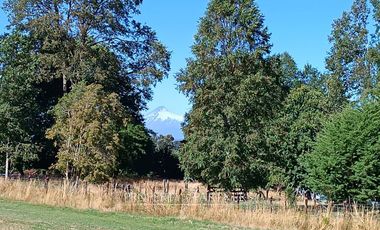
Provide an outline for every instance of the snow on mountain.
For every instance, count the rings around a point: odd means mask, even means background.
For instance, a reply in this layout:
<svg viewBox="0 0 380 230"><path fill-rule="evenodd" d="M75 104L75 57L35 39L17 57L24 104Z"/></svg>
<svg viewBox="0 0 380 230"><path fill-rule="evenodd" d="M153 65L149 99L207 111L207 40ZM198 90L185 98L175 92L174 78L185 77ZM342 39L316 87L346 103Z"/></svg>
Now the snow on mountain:
<svg viewBox="0 0 380 230"><path fill-rule="evenodd" d="M166 108L162 106L157 108L156 109L149 113L145 116L146 121L160 120L162 121L171 120L175 120L179 122L183 122L184 120L183 116L171 112L166 109Z"/></svg>
<svg viewBox="0 0 380 230"><path fill-rule="evenodd" d="M175 139L176 140L181 140L184 138L183 133L181 128L181 124L184 120L184 116L176 114L167 110L165 107L162 106L157 108L151 112L145 115L145 119L147 128L152 130L158 134L162 135L166 135L171 134Z"/></svg>

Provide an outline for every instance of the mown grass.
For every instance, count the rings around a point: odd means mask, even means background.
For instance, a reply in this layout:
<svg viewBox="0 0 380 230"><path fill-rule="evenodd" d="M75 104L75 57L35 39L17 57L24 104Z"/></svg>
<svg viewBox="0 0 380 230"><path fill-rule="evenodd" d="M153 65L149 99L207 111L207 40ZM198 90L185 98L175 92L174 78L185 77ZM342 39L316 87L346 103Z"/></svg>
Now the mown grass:
<svg viewBox="0 0 380 230"><path fill-rule="evenodd" d="M93 210L79 210L68 208L60 208L43 205L36 205L18 201L2 200L0 202L0 229L87 229L232 229L232 227L215 224L210 222L202 221L182 220L177 218L165 217L153 217L141 215L133 215L124 213L108 212L101 212Z"/></svg>

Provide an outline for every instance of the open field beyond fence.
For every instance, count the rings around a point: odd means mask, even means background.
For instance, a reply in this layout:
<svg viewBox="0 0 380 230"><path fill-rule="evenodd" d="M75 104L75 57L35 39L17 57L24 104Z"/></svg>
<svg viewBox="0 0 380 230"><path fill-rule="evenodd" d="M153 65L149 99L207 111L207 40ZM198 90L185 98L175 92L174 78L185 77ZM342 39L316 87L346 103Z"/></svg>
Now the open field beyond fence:
<svg viewBox="0 0 380 230"><path fill-rule="evenodd" d="M0 179L0 198L11 200L18 200L36 204L43 204L52 206L82 209L93 209L108 212L124 212L163 217L176 217L184 219L205 220L236 226L266 229L373 229L380 229L380 211L367 208L353 207L351 212L337 211L330 211L334 209L315 208L306 213L295 208L286 208L282 197L274 193L275 203L259 198L253 194L249 194L250 200L238 203L228 201L225 194L214 194L211 201L207 201L206 188L198 183L188 183L171 181L167 184L160 181L133 181L126 183L99 185L95 185L84 183L65 183L65 181L51 180L48 184L44 181L34 180L29 181Z"/></svg>

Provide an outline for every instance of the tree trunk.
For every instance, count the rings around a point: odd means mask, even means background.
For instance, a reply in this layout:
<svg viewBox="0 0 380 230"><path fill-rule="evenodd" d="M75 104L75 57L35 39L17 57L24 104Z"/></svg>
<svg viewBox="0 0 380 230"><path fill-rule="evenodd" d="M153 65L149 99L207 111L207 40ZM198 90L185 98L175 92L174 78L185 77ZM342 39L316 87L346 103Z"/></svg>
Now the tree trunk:
<svg viewBox="0 0 380 230"><path fill-rule="evenodd" d="M69 181L69 162L67 162L66 167L65 178L66 176L66 181Z"/></svg>
<svg viewBox="0 0 380 230"><path fill-rule="evenodd" d="M67 79L64 73L62 77L63 85L63 94L67 93L68 91L67 85L68 81L67 83Z"/></svg>
<svg viewBox="0 0 380 230"><path fill-rule="evenodd" d="M9 164L9 154L7 151L6 156L5 171L5 180L9 179L8 178Z"/></svg>

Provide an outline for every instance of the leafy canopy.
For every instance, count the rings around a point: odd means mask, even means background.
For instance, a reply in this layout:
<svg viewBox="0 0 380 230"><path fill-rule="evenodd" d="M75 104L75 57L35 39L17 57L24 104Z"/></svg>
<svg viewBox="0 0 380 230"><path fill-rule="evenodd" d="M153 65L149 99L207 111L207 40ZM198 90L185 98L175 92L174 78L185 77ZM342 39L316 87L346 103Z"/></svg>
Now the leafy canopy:
<svg viewBox="0 0 380 230"><path fill-rule="evenodd" d="M66 172L70 168L72 174L78 176L82 179L95 182L107 180L117 171L119 153L122 145L120 131L128 125L130 121L117 95L113 93L109 94L103 91L102 86L93 84L87 86L82 83L76 85L70 93L66 94L52 110L55 119L55 123L52 128L47 131L47 138L55 139L59 150L57 156L58 160L55 167L62 172Z"/></svg>
<svg viewBox="0 0 380 230"><path fill-rule="evenodd" d="M380 193L379 180L380 176L379 133L380 118L379 114L380 104L378 100L367 104L361 108L354 109L350 108L345 109L342 113L335 115L331 121L327 123L318 137L313 151L302 159L303 164L306 169L306 177L305 181L313 190L327 195L331 200L340 201L351 199L361 202L371 199L376 199L380 198Z"/></svg>
<svg viewBox="0 0 380 230"><path fill-rule="evenodd" d="M30 163L36 160L39 147L35 141L34 134L35 126L33 123L34 120L39 118L37 99L35 94L37 90L29 79L33 74L36 62L31 53L32 46L28 39L19 33L15 33L10 35L5 35L0 38L0 152L9 154L12 164L12 168L16 168L21 174L26 167L30 167Z"/></svg>
<svg viewBox="0 0 380 230"><path fill-rule="evenodd" d="M151 99L151 87L167 75L170 68L169 60L171 55L158 40L155 33L151 28L137 21L133 18L140 13L138 9L142 2L141 0L104 0L100 1L74 0L59 0L55 1L35 0L27 0L17 1L7 0L4 7L8 11L11 28L21 31L35 40L35 48L39 62L38 73L35 77L37 81L52 81L52 79L62 79L63 92L68 92L71 85L81 81L103 85L107 91L118 93L123 104L129 107L136 117L145 105L145 100Z"/></svg>
<svg viewBox="0 0 380 230"><path fill-rule="evenodd" d="M366 98L378 84L378 47L378 34L378 28L374 33L370 33L368 22L368 18L370 15L370 7L367 0L355 0L350 10L346 12L338 19L334 21L332 31L329 40L332 46L326 59L326 68L328 71L327 79L329 96L331 101L334 105L337 112L346 105L348 100L355 101ZM372 1L374 8L375 27L378 27L377 13L378 7L377 1Z"/></svg>
<svg viewBox="0 0 380 230"><path fill-rule="evenodd" d="M230 189L238 187L245 188L256 188L266 183L267 171L267 163L262 132L265 125L279 105L282 94L282 90L279 77L272 71L271 64L267 57L270 51L269 34L264 24L264 19L255 3L250 0L238 0L230 1L214 0L209 3L206 14L201 20L192 50L194 58L188 59L186 68L181 70L177 76L181 91L190 97L193 104L192 108L188 115L184 128L186 142L180 150L180 162L186 176L199 180L205 183Z"/></svg>
<svg viewBox="0 0 380 230"><path fill-rule="evenodd" d="M282 181L276 181L282 185L293 189L302 185L303 181L304 168L300 165L299 160L302 156L311 152L317 135L322 128L324 123L328 116L329 112L329 107L327 97L319 90L309 85L303 84L292 89L284 102L284 106L271 123L266 130L267 142L269 148L269 152L276 156L274 165L281 169L280 173L282 173L284 178Z"/></svg>

